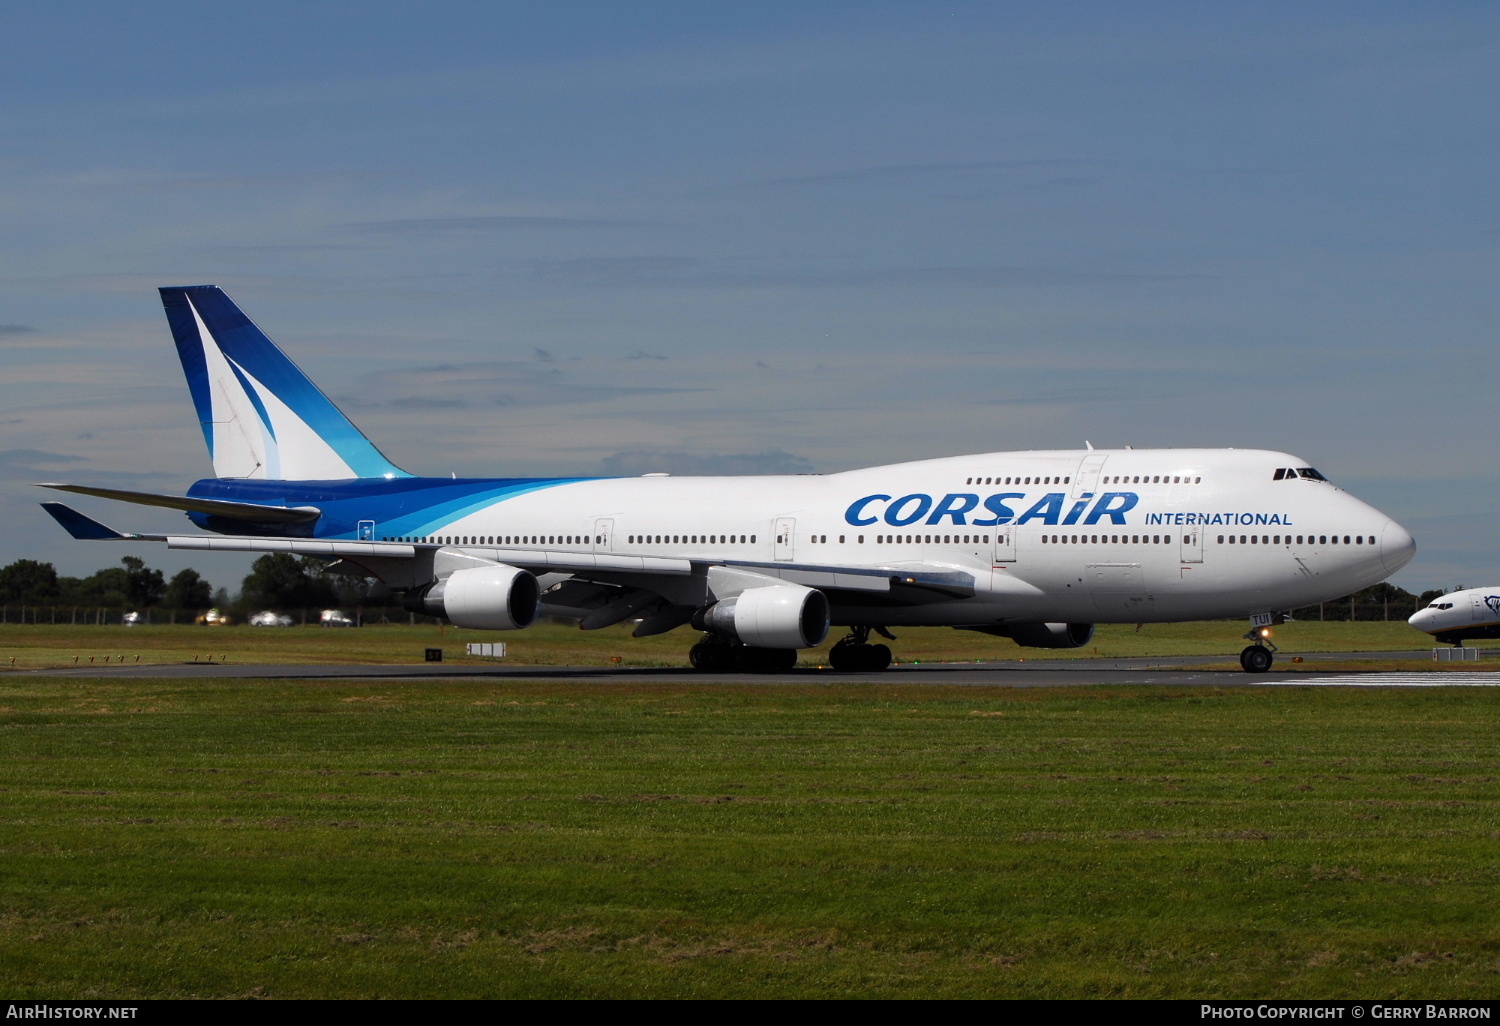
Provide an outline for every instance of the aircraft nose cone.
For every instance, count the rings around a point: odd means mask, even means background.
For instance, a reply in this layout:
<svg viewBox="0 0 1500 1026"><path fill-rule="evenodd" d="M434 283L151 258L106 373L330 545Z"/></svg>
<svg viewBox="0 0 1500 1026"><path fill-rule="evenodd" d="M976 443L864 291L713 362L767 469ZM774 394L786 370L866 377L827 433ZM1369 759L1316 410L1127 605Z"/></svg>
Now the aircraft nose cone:
<svg viewBox="0 0 1500 1026"><path fill-rule="evenodd" d="M1428 631L1428 626L1433 618L1433 611L1425 608L1418 611L1408 618L1408 624L1419 630Z"/></svg>
<svg viewBox="0 0 1500 1026"><path fill-rule="evenodd" d="M1407 530L1393 520L1389 520L1381 534L1380 549L1383 564L1388 574L1393 574L1405 566L1414 558L1416 550L1415 541Z"/></svg>

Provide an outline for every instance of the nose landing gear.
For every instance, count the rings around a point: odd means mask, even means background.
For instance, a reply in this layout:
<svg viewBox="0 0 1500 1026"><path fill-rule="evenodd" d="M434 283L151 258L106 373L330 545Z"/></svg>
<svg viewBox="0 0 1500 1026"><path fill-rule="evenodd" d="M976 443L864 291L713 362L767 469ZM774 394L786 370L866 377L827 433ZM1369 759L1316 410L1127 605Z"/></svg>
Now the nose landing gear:
<svg viewBox="0 0 1500 1026"><path fill-rule="evenodd" d="M871 627L854 627L849 634L834 645L828 654L829 665L835 670L858 671L880 671L890 667L893 657L890 648L883 644L868 644ZM881 628L874 628L882 637L895 640L889 632Z"/></svg>
<svg viewBox="0 0 1500 1026"><path fill-rule="evenodd" d="M1250 673L1265 673L1271 668L1278 647L1270 640L1270 625L1285 622L1285 617L1278 614L1271 618L1269 624L1258 624L1245 634L1244 639L1254 642L1240 652L1240 663L1244 671Z"/></svg>

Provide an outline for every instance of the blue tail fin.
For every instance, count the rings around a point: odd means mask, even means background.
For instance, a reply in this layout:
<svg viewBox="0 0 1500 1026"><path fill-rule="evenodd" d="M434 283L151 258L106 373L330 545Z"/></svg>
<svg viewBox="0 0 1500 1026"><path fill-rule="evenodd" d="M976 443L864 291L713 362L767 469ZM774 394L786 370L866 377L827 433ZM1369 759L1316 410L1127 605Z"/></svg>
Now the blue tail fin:
<svg viewBox="0 0 1500 1026"><path fill-rule="evenodd" d="M160 287L163 304L218 477L302 480L411 476L393 465L217 286Z"/></svg>

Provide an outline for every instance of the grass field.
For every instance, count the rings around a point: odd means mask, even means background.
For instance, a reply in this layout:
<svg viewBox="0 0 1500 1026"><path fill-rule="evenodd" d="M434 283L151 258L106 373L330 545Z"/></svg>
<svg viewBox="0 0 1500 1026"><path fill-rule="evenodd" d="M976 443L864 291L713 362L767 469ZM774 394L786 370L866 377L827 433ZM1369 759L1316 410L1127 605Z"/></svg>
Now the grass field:
<svg viewBox="0 0 1500 1026"><path fill-rule="evenodd" d="M585 633L570 625L544 623L522 632L463 631L449 626L380 625L357 629L158 626L62 626L0 625L0 671L119 662L161 664L209 660L236 663L420 663L426 647L443 647L448 662L479 662L463 656L466 641L502 641L509 643L509 663L520 665L617 665L641 667L686 666L686 652L699 634L686 628L653 638L631 639L630 625ZM1137 633L1131 625L1101 625L1090 645L1074 650L1023 649L1008 640L944 628L900 628L893 648L899 662L921 662L1150 656L1221 655L1233 666L1247 624L1238 620L1183 624L1150 624ZM1299 621L1275 629L1275 640L1286 652L1282 665L1296 653L1339 651L1376 652L1432 648L1432 640L1401 621L1337 622ZM827 647L803 653L802 665L820 665ZM1500 642L1479 642L1495 648Z"/></svg>
<svg viewBox="0 0 1500 1026"><path fill-rule="evenodd" d="M0 736L6 767L0 791L0 973L8 997L271 996L940 996L1493 997L1500 986L1499 694L1493 689L1142 688L958 689L861 684L673 686L460 682L102 680L0 677Z"/></svg>

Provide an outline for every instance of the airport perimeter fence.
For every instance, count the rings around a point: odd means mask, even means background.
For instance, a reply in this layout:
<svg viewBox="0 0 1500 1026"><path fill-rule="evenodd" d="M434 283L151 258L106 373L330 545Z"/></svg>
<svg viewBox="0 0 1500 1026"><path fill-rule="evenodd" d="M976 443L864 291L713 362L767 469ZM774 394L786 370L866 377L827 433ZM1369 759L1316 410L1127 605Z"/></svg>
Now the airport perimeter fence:
<svg viewBox="0 0 1500 1026"><path fill-rule="evenodd" d="M1362 602L1336 601L1292 610L1292 618L1296 620L1341 621L1404 621L1424 606L1418 599L1399 600L1393 601Z"/></svg>
<svg viewBox="0 0 1500 1026"><path fill-rule="evenodd" d="M135 609L128 607L14 605L0 605L0 625L49 625L66 626L113 625L120 626L194 624L205 610ZM400 610L379 608L372 610L357 609L350 615L354 625L435 623L434 618L412 614ZM319 625L321 609L285 610L300 625ZM140 620L126 624L126 615L138 611ZM231 619L231 625L244 625L245 619L237 615Z"/></svg>

